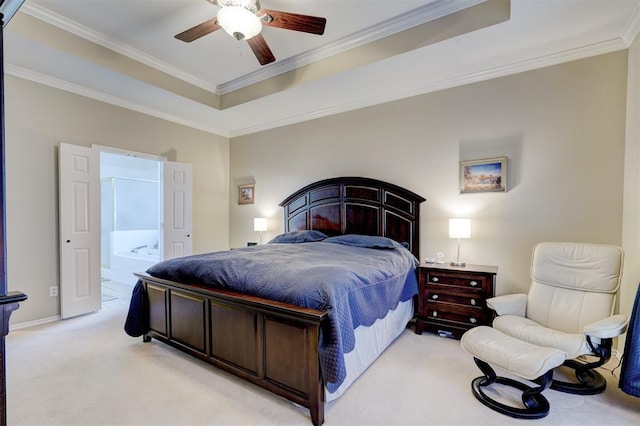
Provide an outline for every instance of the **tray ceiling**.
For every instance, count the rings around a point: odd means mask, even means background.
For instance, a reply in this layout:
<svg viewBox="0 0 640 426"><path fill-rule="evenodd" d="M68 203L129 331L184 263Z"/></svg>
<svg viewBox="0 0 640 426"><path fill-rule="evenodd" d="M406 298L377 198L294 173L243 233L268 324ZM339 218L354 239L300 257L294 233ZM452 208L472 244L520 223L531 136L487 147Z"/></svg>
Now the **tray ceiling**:
<svg viewBox="0 0 640 426"><path fill-rule="evenodd" d="M218 7L205 0L27 0L4 29L5 72L219 135L233 137L454 86L627 48L638 31L638 0L442 0L420 1L332 0L261 0L264 8L327 18L324 36L264 26L262 34L277 60L262 67L247 45L220 30L187 44L173 36L216 15Z"/></svg>

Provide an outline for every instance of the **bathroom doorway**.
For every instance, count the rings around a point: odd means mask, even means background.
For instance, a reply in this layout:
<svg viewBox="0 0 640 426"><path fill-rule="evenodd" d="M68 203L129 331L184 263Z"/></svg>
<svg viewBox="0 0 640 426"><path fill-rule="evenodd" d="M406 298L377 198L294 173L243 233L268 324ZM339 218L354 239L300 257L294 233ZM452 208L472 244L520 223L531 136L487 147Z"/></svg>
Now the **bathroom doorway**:
<svg viewBox="0 0 640 426"><path fill-rule="evenodd" d="M104 280L118 279L132 288L137 280L133 272L143 272L152 264L160 260L190 255L192 251L192 232L193 172L191 164L169 161L162 157L96 145L89 147L60 143L59 156L60 222L60 309L62 318L69 318L101 309L102 284ZM103 155L114 162L105 161L105 172L101 173L101 159ZM104 228L101 219L106 210ZM105 200L100 196L104 190Z"/></svg>
<svg viewBox="0 0 640 426"><path fill-rule="evenodd" d="M100 151L101 223L101 263L102 299L103 303L129 296L136 281L135 272L143 272L155 263L162 260L163 247L162 224L163 219L162 198L162 160L151 157L142 157L137 155Z"/></svg>

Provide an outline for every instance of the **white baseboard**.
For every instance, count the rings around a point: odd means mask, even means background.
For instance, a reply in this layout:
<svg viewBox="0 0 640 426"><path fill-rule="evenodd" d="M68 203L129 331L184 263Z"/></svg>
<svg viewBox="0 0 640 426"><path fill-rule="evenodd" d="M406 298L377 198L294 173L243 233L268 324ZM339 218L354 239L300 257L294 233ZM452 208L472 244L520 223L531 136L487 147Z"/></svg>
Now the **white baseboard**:
<svg viewBox="0 0 640 426"><path fill-rule="evenodd" d="M9 331L13 331L11 330L17 330L38 325L44 324L57 321L61 319L61 315L57 315L55 316L41 319L17 324L10 325Z"/></svg>

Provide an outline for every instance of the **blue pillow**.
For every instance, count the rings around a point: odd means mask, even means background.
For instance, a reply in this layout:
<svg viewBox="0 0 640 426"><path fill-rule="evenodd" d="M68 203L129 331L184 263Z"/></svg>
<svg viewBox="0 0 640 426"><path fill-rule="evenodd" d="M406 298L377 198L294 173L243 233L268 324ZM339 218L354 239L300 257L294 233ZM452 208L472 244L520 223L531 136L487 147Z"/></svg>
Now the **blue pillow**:
<svg viewBox="0 0 640 426"><path fill-rule="evenodd" d="M327 238L327 235L319 231L313 230L300 230L281 234L273 238L269 243L297 243L312 242L321 241Z"/></svg>
<svg viewBox="0 0 640 426"><path fill-rule="evenodd" d="M351 234L336 236L327 238L324 242L329 242L359 247L381 249L393 249L399 246L396 242L388 238L379 236L374 236Z"/></svg>

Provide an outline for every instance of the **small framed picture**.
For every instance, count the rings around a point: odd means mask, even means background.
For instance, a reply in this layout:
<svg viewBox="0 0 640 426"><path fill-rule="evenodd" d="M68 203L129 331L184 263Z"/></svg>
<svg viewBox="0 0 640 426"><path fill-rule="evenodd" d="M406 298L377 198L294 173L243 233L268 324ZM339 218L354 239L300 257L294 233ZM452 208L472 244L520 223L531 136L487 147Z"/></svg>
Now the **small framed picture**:
<svg viewBox="0 0 640 426"><path fill-rule="evenodd" d="M245 184L243 185L239 185L239 199L238 204L254 204L255 195L254 188L254 184Z"/></svg>
<svg viewBox="0 0 640 426"><path fill-rule="evenodd" d="M504 192L507 190L507 158L505 157L478 160L464 161L460 161L460 193Z"/></svg>

